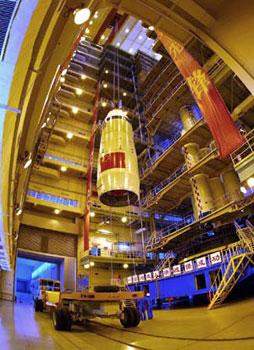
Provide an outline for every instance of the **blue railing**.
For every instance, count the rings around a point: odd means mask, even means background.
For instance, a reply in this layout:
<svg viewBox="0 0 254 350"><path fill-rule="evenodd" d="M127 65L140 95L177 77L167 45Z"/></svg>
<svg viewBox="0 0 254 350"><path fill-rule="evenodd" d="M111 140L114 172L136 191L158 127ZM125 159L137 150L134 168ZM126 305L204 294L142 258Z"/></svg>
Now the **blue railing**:
<svg viewBox="0 0 254 350"><path fill-rule="evenodd" d="M35 198L39 200L45 201L62 205L70 207L75 207L76 209L79 205L79 204L78 200L77 200L66 198L59 196L54 195L43 192L31 190L28 190L27 192L27 196Z"/></svg>

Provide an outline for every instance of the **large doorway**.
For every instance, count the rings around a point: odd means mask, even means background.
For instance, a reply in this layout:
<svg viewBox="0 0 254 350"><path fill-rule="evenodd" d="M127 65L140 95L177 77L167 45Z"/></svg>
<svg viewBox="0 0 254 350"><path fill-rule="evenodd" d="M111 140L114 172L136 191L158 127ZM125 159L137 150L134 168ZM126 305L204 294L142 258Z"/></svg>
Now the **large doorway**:
<svg viewBox="0 0 254 350"><path fill-rule="evenodd" d="M30 254L22 252L19 252L17 257L16 264L15 289L15 294L16 302L21 303L25 303L29 304L33 303L34 297L34 284L41 279L47 279L58 280L61 282L61 286L64 286L64 258L49 256L48 255Z"/></svg>

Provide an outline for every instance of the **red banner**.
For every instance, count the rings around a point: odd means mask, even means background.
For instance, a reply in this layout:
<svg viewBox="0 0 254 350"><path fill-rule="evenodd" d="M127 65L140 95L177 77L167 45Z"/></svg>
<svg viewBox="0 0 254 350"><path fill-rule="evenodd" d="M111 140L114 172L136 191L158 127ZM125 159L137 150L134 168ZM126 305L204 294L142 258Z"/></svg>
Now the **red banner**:
<svg viewBox="0 0 254 350"><path fill-rule="evenodd" d="M186 51L183 45L164 34L158 31L156 31L158 38L164 46L186 81L196 102L200 109L216 143L221 158L225 158L245 142L244 138L236 127L228 110L221 96L208 75L195 59Z"/></svg>

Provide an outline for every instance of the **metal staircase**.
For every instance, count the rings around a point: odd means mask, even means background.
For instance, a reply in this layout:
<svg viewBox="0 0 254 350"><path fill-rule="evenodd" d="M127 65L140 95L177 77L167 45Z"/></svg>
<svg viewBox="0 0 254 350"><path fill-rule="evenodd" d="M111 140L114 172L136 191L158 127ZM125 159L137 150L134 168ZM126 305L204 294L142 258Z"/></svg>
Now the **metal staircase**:
<svg viewBox="0 0 254 350"><path fill-rule="evenodd" d="M155 269L155 271L161 271L165 268L167 267L171 267L173 260L174 262L175 257L175 253L171 252L173 251L168 251L165 255L164 259L159 262L156 266Z"/></svg>
<svg viewBox="0 0 254 350"><path fill-rule="evenodd" d="M220 306L225 300L229 294L238 282L240 278L244 275L246 269L250 264L254 265L254 229L249 222L246 222L246 226L242 229L236 222L235 224L240 241L236 243L227 249L222 252L222 263L218 272L212 284L210 289L209 294L210 303L208 307L209 310Z"/></svg>

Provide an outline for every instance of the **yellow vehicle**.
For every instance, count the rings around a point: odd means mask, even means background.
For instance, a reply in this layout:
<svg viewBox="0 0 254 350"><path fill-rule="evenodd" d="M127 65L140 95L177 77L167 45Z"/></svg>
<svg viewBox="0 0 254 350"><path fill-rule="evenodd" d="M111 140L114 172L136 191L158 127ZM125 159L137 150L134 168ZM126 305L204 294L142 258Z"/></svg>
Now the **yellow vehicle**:
<svg viewBox="0 0 254 350"><path fill-rule="evenodd" d="M48 307L46 306L51 306L57 303L59 299L59 296L61 288L61 282L58 280L48 279L44 278L40 278L40 279L33 280L31 283L31 290L33 295L34 303L34 308L36 312L42 312Z"/></svg>
<svg viewBox="0 0 254 350"><path fill-rule="evenodd" d="M52 316L54 328L57 330L65 330L70 331L73 324L85 325L86 321L95 317L108 318L118 318L124 327L136 327L140 321L140 317L136 305L136 300L144 297L144 292L133 292L127 291L115 286L99 286L94 288L94 292L66 292L60 293L59 302L53 312Z"/></svg>

